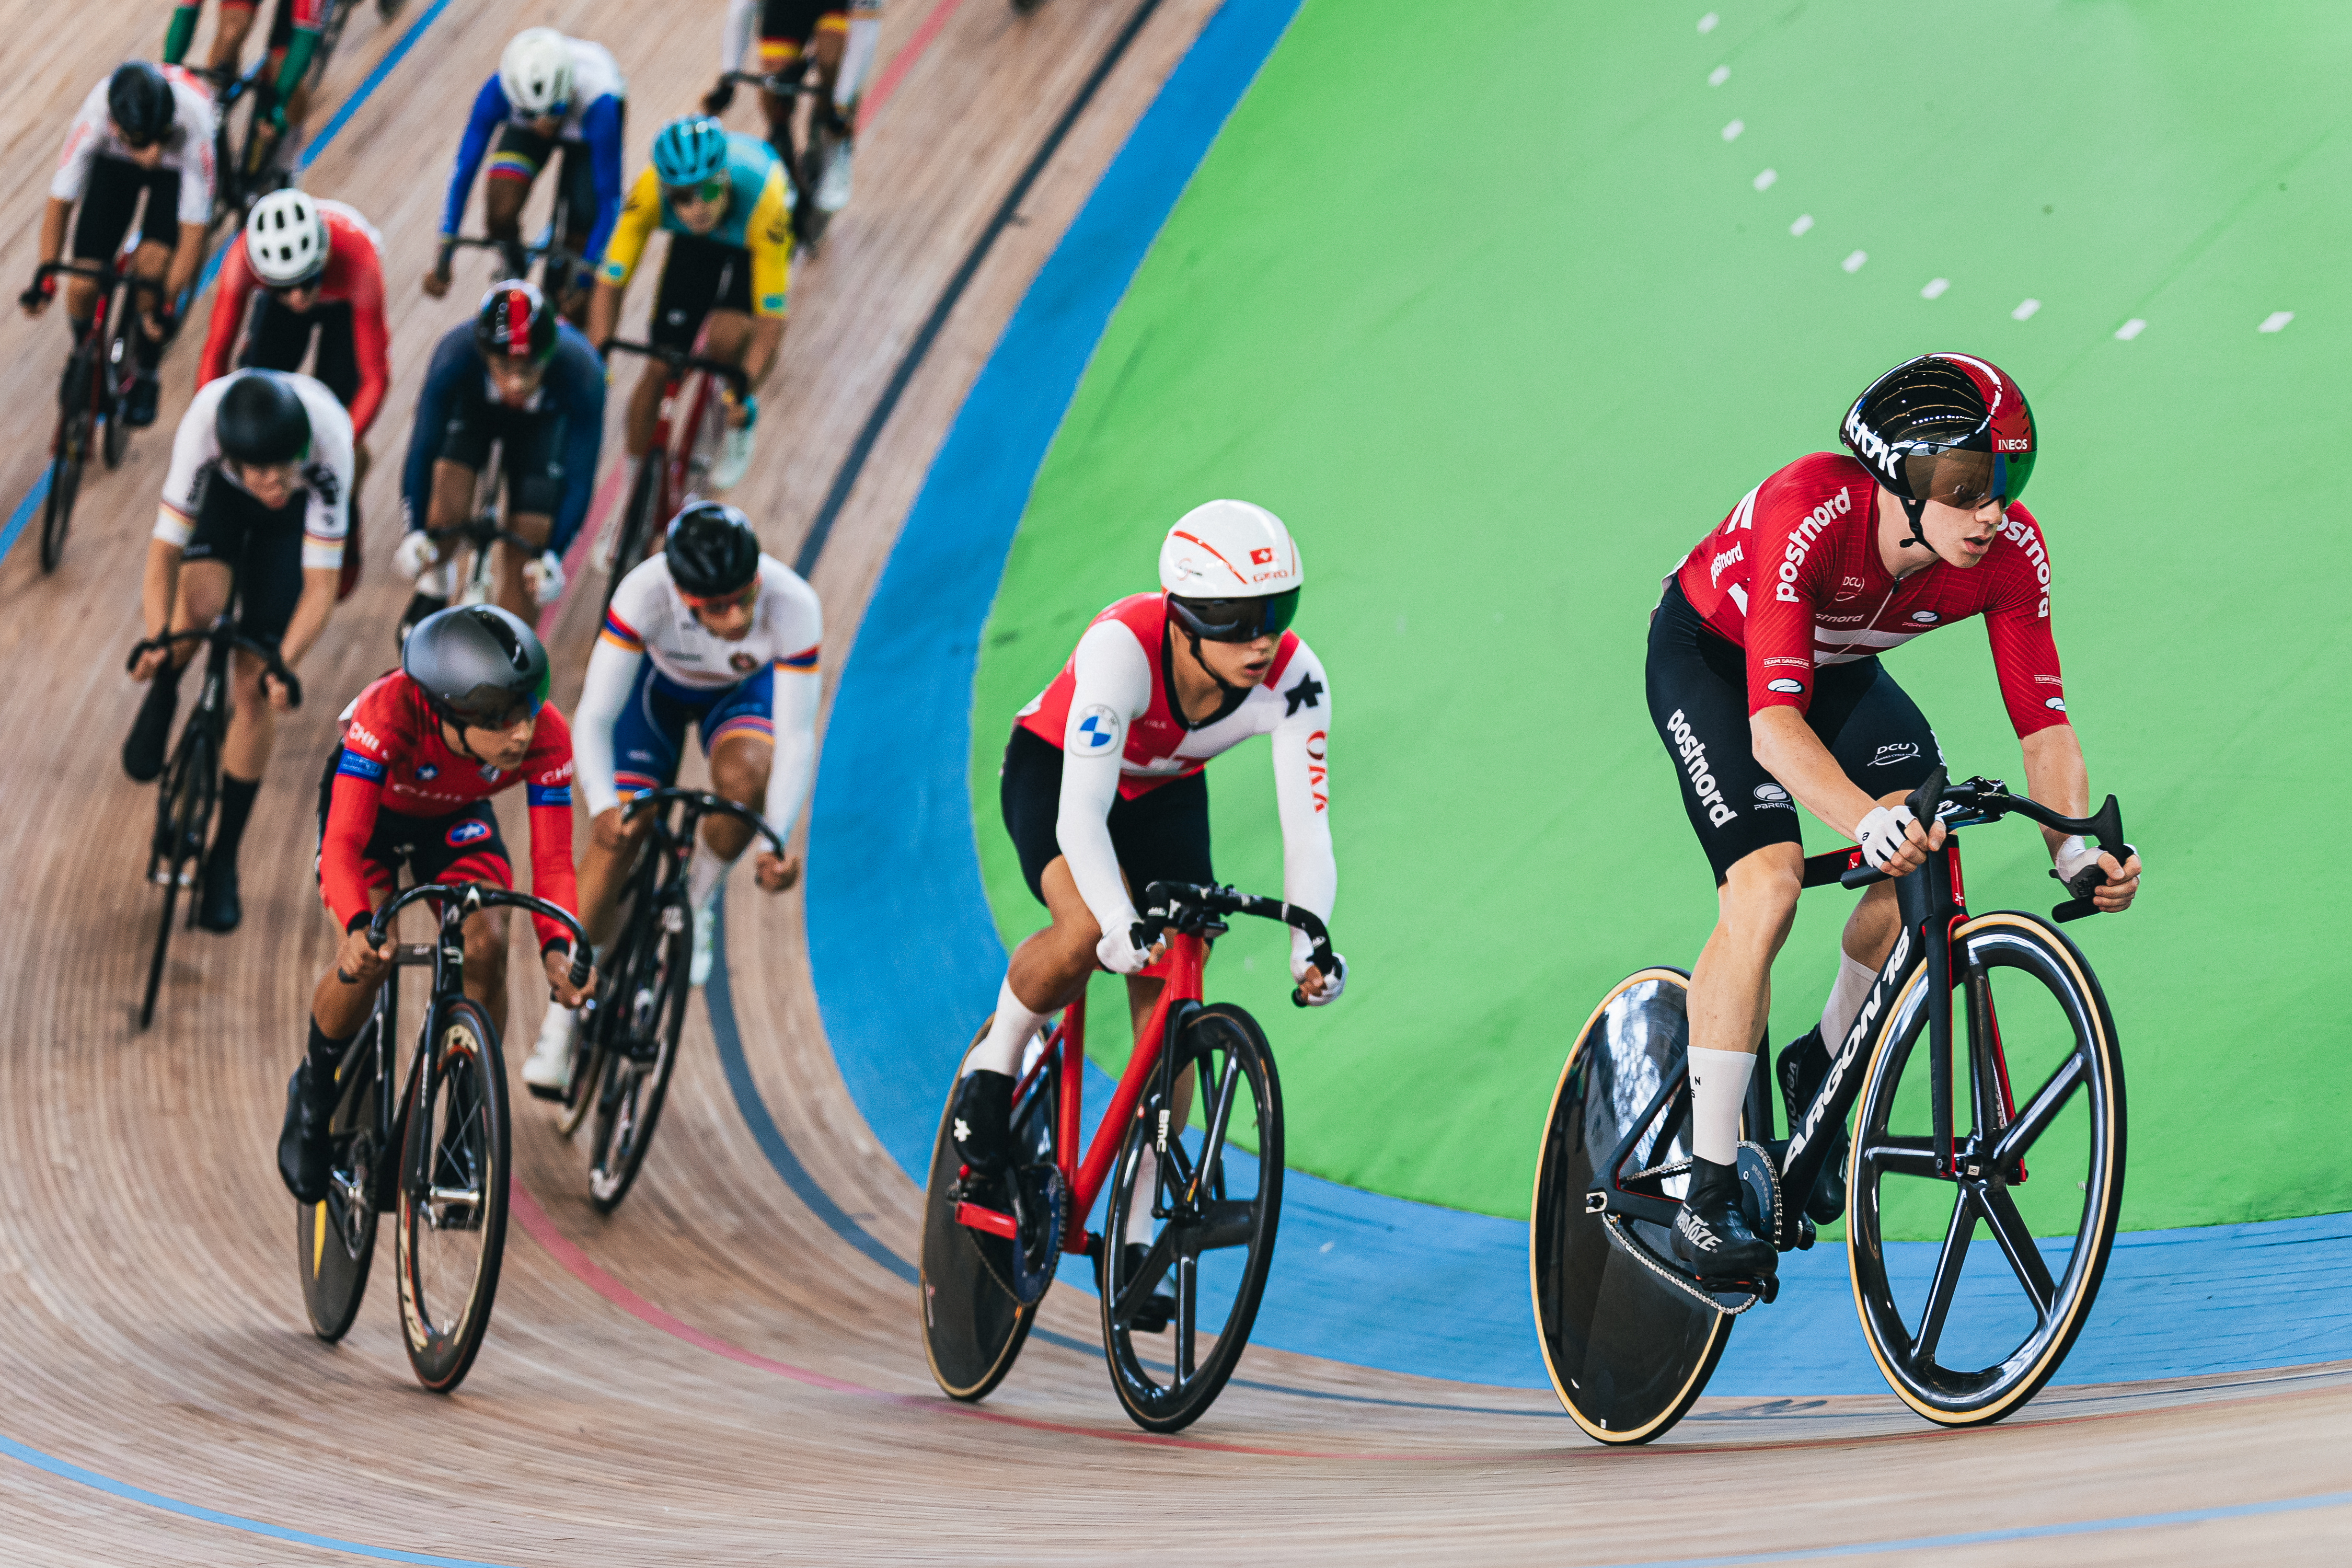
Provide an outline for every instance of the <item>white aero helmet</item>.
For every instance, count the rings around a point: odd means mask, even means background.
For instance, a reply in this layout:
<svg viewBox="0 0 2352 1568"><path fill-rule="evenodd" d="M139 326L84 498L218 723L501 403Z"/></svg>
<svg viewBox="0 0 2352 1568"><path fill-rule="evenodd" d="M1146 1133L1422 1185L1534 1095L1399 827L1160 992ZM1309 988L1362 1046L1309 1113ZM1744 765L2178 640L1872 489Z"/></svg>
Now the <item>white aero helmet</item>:
<svg viewBox="0 0 2352 1568"><path fill-rule="evenodd" d="M246 253L256 275L266 287L275 289L296 288L313 281L322 273L330 258L331 239L326 221L316 201L299 189L287 188L269 193L256 202L247 219L245 232Z"/></svg>
<svg viewBox="0 0 2352 1568"><path fill-rule="evenodd" d="M519 33L508 43L500 58L499 73L502 89L512 110L530 119L562 112L572 96L573 66L571 47L564 36L552 27L536 26Z"/></svg>
<svg viewBox="0 0 2352 1568"><path fill-rule="evenodd" d="M1240 500L1218 500L1192 508L1170 530L1160 552L1160 577L1174 618L1192 637L1214 641L1245 641L1286 631L1296 614L1304 569L1296 545L1281 520L1265 508Z"/></svg>

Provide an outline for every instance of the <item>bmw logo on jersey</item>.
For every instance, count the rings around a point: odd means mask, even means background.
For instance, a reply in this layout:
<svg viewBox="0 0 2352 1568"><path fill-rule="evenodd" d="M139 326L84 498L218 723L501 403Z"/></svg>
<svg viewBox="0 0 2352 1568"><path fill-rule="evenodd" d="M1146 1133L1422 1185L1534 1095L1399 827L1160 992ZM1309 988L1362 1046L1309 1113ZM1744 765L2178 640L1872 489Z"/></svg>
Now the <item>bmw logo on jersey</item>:
<svg viewBox="0 0 2352 1568"><path fill-rule="evenodd" d="M1098 754L1118 742L1120 725L1117 715L1108 705L1097 704L1083 710L1077 721L1069 731L1068 749L1085 755Z"/></svg>

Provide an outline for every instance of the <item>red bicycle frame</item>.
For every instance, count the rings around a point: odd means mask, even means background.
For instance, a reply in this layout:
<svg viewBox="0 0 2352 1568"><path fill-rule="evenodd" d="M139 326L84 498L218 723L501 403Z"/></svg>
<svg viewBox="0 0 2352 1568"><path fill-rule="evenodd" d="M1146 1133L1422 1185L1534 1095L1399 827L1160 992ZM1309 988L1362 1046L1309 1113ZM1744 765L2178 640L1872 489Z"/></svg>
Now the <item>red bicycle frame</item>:
<svg viewBox="0 0 2352 1568"><path fill-rule="evenodd" d="M1069 1005L1037 1059L1019 1079L1013 1100L1015 1105L1050 1063L1060 1063L1059 1102L1055 1109L1055 1155L1070 1194L1062 1250L1079 1255L1089 1250L1086 1222L1121 1143L1116 1133L1133 1115L1150 1076L1159 1064L1171 1012L1179 1005L1202 1001L1206 946L1201 935L1174 931L1169 934L1167 952L1139 974L1163 980L1160 994L1138 1038L1127 1067L1082 1162L1077 1155L1084 1057L1084 994ZM962 1199L956 1206L955 1221L975 1230L1017 1241L1018 1227L1012 1215Z"/></svg>

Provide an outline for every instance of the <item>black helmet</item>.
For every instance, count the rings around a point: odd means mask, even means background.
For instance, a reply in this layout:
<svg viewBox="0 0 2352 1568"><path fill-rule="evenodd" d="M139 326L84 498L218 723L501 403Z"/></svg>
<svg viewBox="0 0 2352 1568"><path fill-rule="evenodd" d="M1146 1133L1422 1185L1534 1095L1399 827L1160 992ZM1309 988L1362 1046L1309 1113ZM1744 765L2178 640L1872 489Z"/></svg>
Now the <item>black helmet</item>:
<svg viewBox="0 0 2352 1568"><path fill-rule="evenodd" d="M759 575L761 551L755 532L744 513L733 506L710 500L689 503L667 526L666 553L672 579L681 595L696 599L719 599L740 591Z"/></svg>
<svg viewBox="0 0 2352 1568"><path fill-rule="evenodd" d="M109 115L125 141L138 149L163 140L173 128L175 104L172 86L158 68L145 61L129 61L121 65L110 75L107 93Z"/></svg>
<svg viewBox="0 0 2352 1568"><path fill-rule="evenodd" d="M557 319L537 287L518 278L497 282L481 300L475 321L474 338L478 350L488 359L524 360L532 364L545 364L552 356L558 341Z"/></svg>
<svg viewBox="0 0 2352 1568"><path fill-rule="evenodd" d="M1943 353L1917 356L1880 375L1852 405L1841 429L1843 442L1870 468L1877 481L1909 504L1934 500L1967 508L1994 495L2013 502L2026 486L2038 455L2038 431L2022 391L2000 367L1971 355Z"/></svg>
<svg viewBox="0 0 2352 1568"><path fill-rule="evenodd" d="M550 666L546 650L528 625L509 611L491 605L467 605L443 610L422 620L410 632L402 650L402 667L437 716L462 726L500 730L537 712L547 693Z"/></svg>
<svg viewBox="0 0 2352 1568"><path fill-rule="evenodd" d="M312 433L307 410L289 379L278 372L248 371L235 377L217 405L215 434L223 455L235 461L253 465L275 465L299 461L310 447Z"/></svg>

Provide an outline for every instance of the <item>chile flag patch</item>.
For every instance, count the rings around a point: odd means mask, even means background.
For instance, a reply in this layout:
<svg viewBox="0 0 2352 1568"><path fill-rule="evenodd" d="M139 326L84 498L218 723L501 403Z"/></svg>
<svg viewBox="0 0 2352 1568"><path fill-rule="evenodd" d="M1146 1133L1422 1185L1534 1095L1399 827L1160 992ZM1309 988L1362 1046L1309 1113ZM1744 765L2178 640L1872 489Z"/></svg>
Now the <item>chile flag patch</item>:
<svg viewBox="0 0 2352 1568"><path fill-rule="evenodd" d="M478 818L469 817L452 826L446 833L446 843L452 847L461 847L479 842L490 837L492 830L489 825Z"/></svg>

